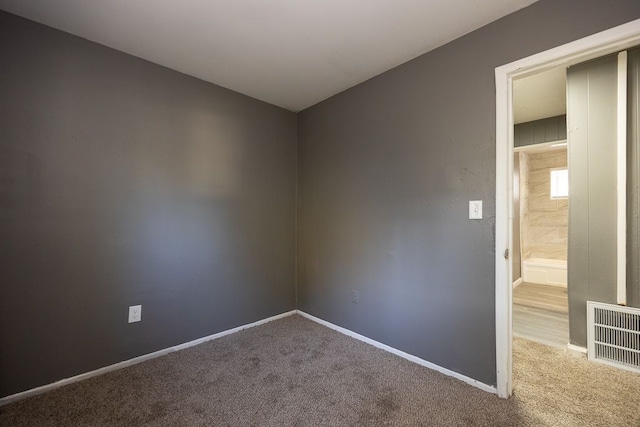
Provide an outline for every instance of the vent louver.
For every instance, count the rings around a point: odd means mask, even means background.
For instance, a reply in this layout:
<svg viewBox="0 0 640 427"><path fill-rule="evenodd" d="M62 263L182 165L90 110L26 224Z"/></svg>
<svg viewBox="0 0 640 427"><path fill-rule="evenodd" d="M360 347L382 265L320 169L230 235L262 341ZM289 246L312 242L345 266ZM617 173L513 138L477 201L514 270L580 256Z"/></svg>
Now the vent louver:
<svg viewBox="0 0 640 427"><path fill-rule="evenodd" d="M587 301L588 338L588 359L595 361L640 373L640 309Z"/></svg>

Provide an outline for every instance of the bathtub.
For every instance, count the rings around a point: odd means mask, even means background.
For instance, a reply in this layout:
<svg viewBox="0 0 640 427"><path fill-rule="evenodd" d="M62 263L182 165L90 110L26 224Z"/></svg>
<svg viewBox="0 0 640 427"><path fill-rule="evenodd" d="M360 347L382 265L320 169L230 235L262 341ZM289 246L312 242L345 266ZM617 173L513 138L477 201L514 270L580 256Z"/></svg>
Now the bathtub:
<svg viewBox="0 0 640 427"><path fill-rule="evenodd" d="M523 261L523 272L522 276L524 282L567 287L567 261L565 260L548 259L540 258L530 258Z"/></svg>

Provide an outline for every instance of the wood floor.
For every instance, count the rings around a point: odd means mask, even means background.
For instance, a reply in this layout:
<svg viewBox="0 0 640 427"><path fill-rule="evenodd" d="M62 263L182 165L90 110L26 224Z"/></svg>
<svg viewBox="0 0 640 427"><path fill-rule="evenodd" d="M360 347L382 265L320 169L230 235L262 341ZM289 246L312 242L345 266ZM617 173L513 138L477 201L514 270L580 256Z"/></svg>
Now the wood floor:
<svg viewBox="0 0 640 427"><path fill-rule="evenodd" d="M513 292L513 303L523 306L536 308L561 313L568 313L568 304L567 289L562 287L537 284L524 282L516 287Z"/></svg>
<svg viewBox="0 0 640 427"><path fill-rule="evenodd" d="M513 335L519 337L558 347L565 347L569 341L568 301L566 288L528 283L524 282L515 288L513 294Z"/></svg>

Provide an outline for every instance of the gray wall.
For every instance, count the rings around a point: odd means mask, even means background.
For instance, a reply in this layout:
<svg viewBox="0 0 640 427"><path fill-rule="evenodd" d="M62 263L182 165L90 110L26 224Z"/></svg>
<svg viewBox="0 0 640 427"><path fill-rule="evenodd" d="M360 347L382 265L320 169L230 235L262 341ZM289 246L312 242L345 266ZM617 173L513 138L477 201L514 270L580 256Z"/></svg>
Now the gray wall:
<svg viewBox="0 0 640 427"><path fill-rule="evenodd" d="M494 253L495 171L495 67L640 17L640 3L636 0L615 1L543 0L299 113L299 148L298 307L309 313L488 384L496 384L495 351ZM484 200L484 220L468 221L468 200ZM351 303L352 289L360 290L360 304Z"/></svg>
<svg viewBox="0 0 640 427"><path fill-rule="evenodd" d="M601 59L569 68L567 72L567 97L569 154L568 159L570 186L568 273L568 287L570 343L586 348L586 301L591 300L608 303L616 303L617 203L616 191L617 163L616 157L617 89L617 55L611 55Z"/></svg>
<svg viewBox="0 0 640 427"><path fill-rule="evenodd" d="M291 310L295 307L295 250L296 118L295 114L61 32L0 12L0 397ZM142 323L127 324L127 309L131 304L143 304Z"/></svg>
<svg viewBox="0 0 640 427"><path fill-rule="evenodd" d="M627 305L640 308L640 48L628 51L628 106L627 110L628 124L628 139L627 162L628 167L627 200L627 228L628 232L627 249Z"/></svg>

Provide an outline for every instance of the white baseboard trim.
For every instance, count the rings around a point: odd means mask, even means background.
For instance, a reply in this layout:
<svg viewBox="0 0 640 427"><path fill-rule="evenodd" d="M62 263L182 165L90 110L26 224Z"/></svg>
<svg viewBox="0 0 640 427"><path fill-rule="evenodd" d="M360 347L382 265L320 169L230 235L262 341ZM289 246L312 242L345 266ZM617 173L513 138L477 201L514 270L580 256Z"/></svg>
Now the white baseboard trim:
<svg viewBox="0 0 640 427"><path fill-rule="evenodd" d="M588 354L587 348L571 344L568 344L566 349L568 353L569 353L573 355L583 357L587 357L587 352Z"/></svg>
<svg viewBox="0 0 640 427"><path fill-rule="evenodd" d="M297 310L293 310L284 313L214 334L171 347L140 356L91 371L28 390L0 398L0 406L32 396L47 392L69 384L87 379L130 366L152 359L180 350L181 350L213 340L250 328L257 326L295 314Z"/></svg>
<svg viewBox="0 0 640 427"><path fill-rule="evenodd" d="M296 310L298 314L308 319L334 330L396 355L425 367L455 378L469 384L482 390L493 394L497 394L497 388L483 383L459 373L450 370L407 353L366 337L342 327L336 325L316 317L300 310Z"/></svg>
<svg viewBox="0 0 640 427"><path fill-rule="evenodd" d="M523 280L521 276L520 278L519 278L513 282L513 289L514 289L523 282Z"/></svg>

